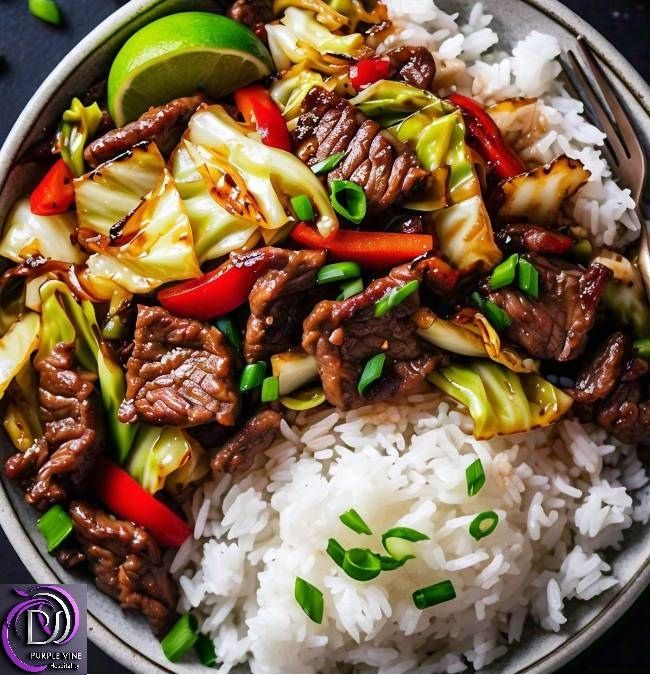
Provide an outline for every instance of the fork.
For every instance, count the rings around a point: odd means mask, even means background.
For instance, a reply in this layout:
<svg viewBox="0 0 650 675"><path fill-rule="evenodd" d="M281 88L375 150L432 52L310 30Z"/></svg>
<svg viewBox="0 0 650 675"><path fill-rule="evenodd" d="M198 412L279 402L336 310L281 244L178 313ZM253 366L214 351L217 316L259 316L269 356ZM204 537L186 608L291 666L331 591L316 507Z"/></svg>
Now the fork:
<svg viewBox="0 0 650 675"><path fill-rule="evenodd" d="M636 206L634 213L641 232L637 264L642 277L648 298L650 299L650 250L648 225L643 216L640 205L646 176L646 163L645 154L628 114L621 103L615 90L584 36L580 35L577 39L577 43L587 67L583 66L573 50L569 49L567 53L572 68L563 67L573 88L577 90L572 75L576 78L599 127L606 135L603 153L623 187L629 188ZM603 103L603 98L608 107L609 111Z"/></svg>

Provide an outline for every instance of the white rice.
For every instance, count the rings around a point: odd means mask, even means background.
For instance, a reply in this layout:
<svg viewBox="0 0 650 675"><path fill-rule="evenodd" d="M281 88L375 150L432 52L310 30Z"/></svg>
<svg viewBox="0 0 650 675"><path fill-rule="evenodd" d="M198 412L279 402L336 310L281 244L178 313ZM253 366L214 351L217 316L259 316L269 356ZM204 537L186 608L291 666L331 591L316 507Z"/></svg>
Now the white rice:
<svg viewBox="0 0 650 675"><path fill-rule="evenodd" d="M479 442L471 434L471 420L436 394L414 396L401 405L378 404L345 413L329 410L300 414L293 425L283 424L283 435L248 474L230 486L228 479L202 486L192 507L197 537L180 549L171 569L180 571L181 611L194 610L202 630L213 638L223 673L246 661L254 672L335 672L357 667L385 672L460 672L470 666L478 670L506 652L508 644L519 641L527 615L549 631L557 631L566 623L565 606L570 599L588 600L617 584L600 551L620 544L623 532L635 518L648 518L647 506L635 505L629 491L645 485L648 480L633 447L608 438L603 431L568 420L544 430ZM416 545L416 558L397 571L385 572L370 582L353 581L324 553L330 536L347 548L358 546L381 551L380 533L399 524L425 532L431 539ZM325 609L322 625L313 624L294 601L294 582L298 575L323 590ZM450 578L458 596L453 600L421 612L412 603L413 590ZM500 518L494 533L476 542L468 528L476 513L494 510ZM477 496L467 497L465 468L479 457L488 480ZM373 536L358 535L341 524L338 515L354 507L373 530Z"/></svg>
<svg viewBox="0 0 650 675"><path fill-rule="evenodd" d="M181 585L180 611L194 610L203 632L213 638L222 673L246 662L254 672L332 672L351 670L391 672L459 672L488 665L520 639L528 616L550 632L567 625L566 604L570 599L588 600L618 584L601 554L608 547L620 548L624 531L635 521L650 521L650 499L635 498L632 492L649 483L634 447L609 438L604 431L568 420L547 429L483 442L472 438L472 420L435 394L413 396L403 405L374 405L346 413L329 410L300 414L294 424L281 423L281 437L246 476L234 484L230 476L200 487L190 505L195 535L180 548L170 567ZM454 87L487 105L514 96L539 97L534 114L521 124L516 146L529 165L545 163L562 153L581 160L593 175L571 202L572 216L596 244L622 244L639 236L628 210L634 207L628 191L618 188L598 148L605 137L582 117L583 104L571 98L557 81L559 46L555 38L532 30L509 54L492 51L499 39L479 2L464 21L437 8L432 0L385 0L397 30L386 43L386 48L402 43L426 45L456 78ZM381 532L400 524L425 532L431 539L417 544L417 558L366 583L351 580L325 553L328 539L334 536L345 548L359 546L381 551ZM311 622L294 601L294 582L298 575L323 590L325 611L322 625ZM412 603L412 591L450 578L458 595L456 599L421 612ZM500 518L495 532L478 542L471 537L468 528L476 513L493 509ZM480 457L488 481L476 497L467 497L465 468ZM372 528L373 536L357 535L340 523L338 515L354 507Z"/></svg>

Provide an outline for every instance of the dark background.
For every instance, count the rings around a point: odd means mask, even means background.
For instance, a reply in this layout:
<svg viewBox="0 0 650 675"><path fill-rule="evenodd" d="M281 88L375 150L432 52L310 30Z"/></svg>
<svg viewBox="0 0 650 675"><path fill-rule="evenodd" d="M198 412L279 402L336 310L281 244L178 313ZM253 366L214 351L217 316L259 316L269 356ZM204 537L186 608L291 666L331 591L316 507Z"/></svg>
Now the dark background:
<svg viewBox="0 0 650 675"><path fill-rule="evenodd" d="M66 26L58 28L43 24L29 15L26 0L0 0L0 49L6 60L0 71L0 143L4 140L14 121L37 87L69 50L97 24L124 3L117 0L58 0L66 18ZM564 672L581 673L624 672L650 672L650 650L647 645L650 633L649 589L617 624L584 653L565 668ZM650 28L650 0L563 0L566 4L588 21L610 40L632 63L646 79L650 79L650 62L648 47L648 32ZM3 583L24 583L31 577L9 545L4 534L0 532ZM89 649L90 673L125 673L124 669L91 643Z"/></svg>

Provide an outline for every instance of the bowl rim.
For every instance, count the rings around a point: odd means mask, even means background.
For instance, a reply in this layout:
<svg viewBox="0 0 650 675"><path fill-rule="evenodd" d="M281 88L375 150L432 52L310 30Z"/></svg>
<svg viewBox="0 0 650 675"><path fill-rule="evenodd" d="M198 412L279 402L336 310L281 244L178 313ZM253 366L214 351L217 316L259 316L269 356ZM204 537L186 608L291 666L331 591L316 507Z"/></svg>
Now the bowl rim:
<svg viewBox="0 0 650 675"><path fill-rule="evenodd" d="M116 32L125 28L140 15L166 3L170 0L131 0L100 23L66 55L37 89L13 125L0 150L0 187L4 185L14 162L19 157L28 136L38 118L59 87L76 69L82 66L86 56L111 39ZM584 35L602 61L613 72L650 119L650 87L621 53L593 27L557 0L517 0L546 15L574 36ZM554 672L581 652L617 621L650 583L650 557L634 577L612 597L609 603L586 625L551 651L528 665L525 672ZM22 561L28 563L30 572L38 584L59 581L55 570L36 548L30 539L25 524L20 521L11 503L3 480L0 490L0 523L10 543ZM174 672L138 652L136 648L111 631L100 618L88 611L88 637L109 655L136 673Z"/></svg>

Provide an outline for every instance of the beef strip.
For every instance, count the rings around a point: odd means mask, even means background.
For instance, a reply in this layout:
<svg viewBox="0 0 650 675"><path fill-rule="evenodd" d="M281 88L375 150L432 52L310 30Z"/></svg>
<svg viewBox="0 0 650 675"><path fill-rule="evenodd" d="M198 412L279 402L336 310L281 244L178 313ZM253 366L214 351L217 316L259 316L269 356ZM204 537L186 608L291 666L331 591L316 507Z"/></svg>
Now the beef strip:
<svg viewBox="0 0 650 675"><path fill-rule="evenodd" d="M582 420L596 423L624 442L634 443L650 441L650 379L648 363L634 355L630 338L618 331L610 337L597 353L594 360L584 365L577 378L575 387L572 393L576 402L574 409Z"/></svg>
<svg viewBox="0 0 650 675"><path fill-rule="evenodd" d="M214 456L211 463L213 475L216 477L223 473L240 473L249 469L257 456L269 448L277 436L282 418L280 414L272 410L263 410L247 421L223 446Z"/></svg>
<svg viewBox="0 0 650 675"><path fill-rule="evenodd" d="M226 426L234 426L239 408L239 394L234 380L235 356L222 333L216 328L192 319L176 317L161 307L150 307L139 305L135 329L133 351L127 363L127 387L126 396L119 410L120 421L127 423L139 420L152 424L190 427L215 421Z"/></svg>
<svg viewBox="0 0 650 675"><path fill-rule="evenodd" d="M374 317L374 305L391 290L419 276L404 265L391 271L388 276L373 281L363 292L344 301L321 301L305 320L302 345L306 352L316 357L325 394L329 402L341 409L348 409L362 402L392 400L417 390L422 384L427 374L434 369L440 357L420 342L409 316L419 307L419 296L417 291L408 296L402 303L383 316ZM388 356L381 379L367 390L363 398L357 391L359 378L366 362L380 352Z"/></svg>
<svg viewBox="0 0 650 675"><path fill-rule="evenodd" d="M153 141L164 155L170 153L178 142L191 116L200 104L205 100L201 94L196 96L179 98L160 106L151 108L138 119L120 128L113 129L89 144L84 151L84 158L89 165L94 167L127 151L139 143Z"/></svg>
<svg viewBox="0 0 650 675"><path fill-rule="evenodd" d="M509 224L495 232L495 239L500 248L508 253L523 252L530 252L539 254L560 256L565 254L573 245L574 240L563 234L549 230L543 226L523 224Z"/></svg>
<svg viewBox="0 0 650 675"><path fill-rule="evenodd" d="M507 337L535 358L550 359L565 361L577 358L583 351L588 333L595 321L600 300L604 293L612 272L602 265L594 263L585 269L556 259L552 260L538 255L525 254L521 257L531 263L538 270L540 292L539 299L535 299L515 287L508 287L490 292L488 281L484 282L483 289L489 299L506 311L512 322L506 330Z"/></svg>
<svg viewBox="0 0 650 675"><path fill-rule="evenodd" d="M328 181L344 179L352 181L363 187L367 200L369 212L376 213L382 211L404 199L421 185L428 175L413 152L404 144L397 141L393 136L352 106L348 101L320 87L314 87L306 96L302 105L302 113L292 134L298 156L310 166L340 151L347 153L338 166L328 174Z"/></svg>
<svg viewBox="0 0 650 675"><path fill-rule="evenodd" d="M245 25L250 28L255 32L259 31L261 26L272 21L274 17L272 0L236 0L228 9L227 13L229 17Z"/></svg>
<svg viewBox="0 0 650 675"><path fill-rule="evenodd" d="M177 587L163 563L160 547L146 530L128 521L118 520L107 513L84 502L72 502L69 511L74 527L74 533L78 548L65 548L58 556L59 561L68 568L78 565L85 559L88 563L96 585L102 591L119 601L123 609L137 609L145 615L154 633L159 636L165 633L174 614L177 601Z"/></svg>
<svg viewBox="0 0 650 675"><path fill-rule="evenodd" d="M47 357L36 361L35 366L39 376L39 395L40 413L44 426L44 434L24 453L16 453L5 462L5 472L9 478L21 480L26 488L25 501L41 509L66 499L70 490L70 483L77 488L82 485L91 467L102 450L102 415L97 411L101 410L95 387L96 375L74 365L74 344L59 343L55 346Z"/></svg>
<svg viewBox="0 0 650 675"><path fill-rule="evenodd" d="M388 51L386 55L389 59L394 73L392 78L420 89L430 90L436 74L436 66L434 58L430 51L424 47L403 45Z"/></svg>
<svg viewBox="0 0 650 675"><path fill-rule="evenodd" d="M313 250L291 251L278 248L267 247L270 269L256 281L249 296L251 314L248 320L244 341L244 356L249 363L267 359L272 355L286 350L298 343L302 332L302 322L315 302L316 273L325 262L327 254L323 251Z"/></svg>

